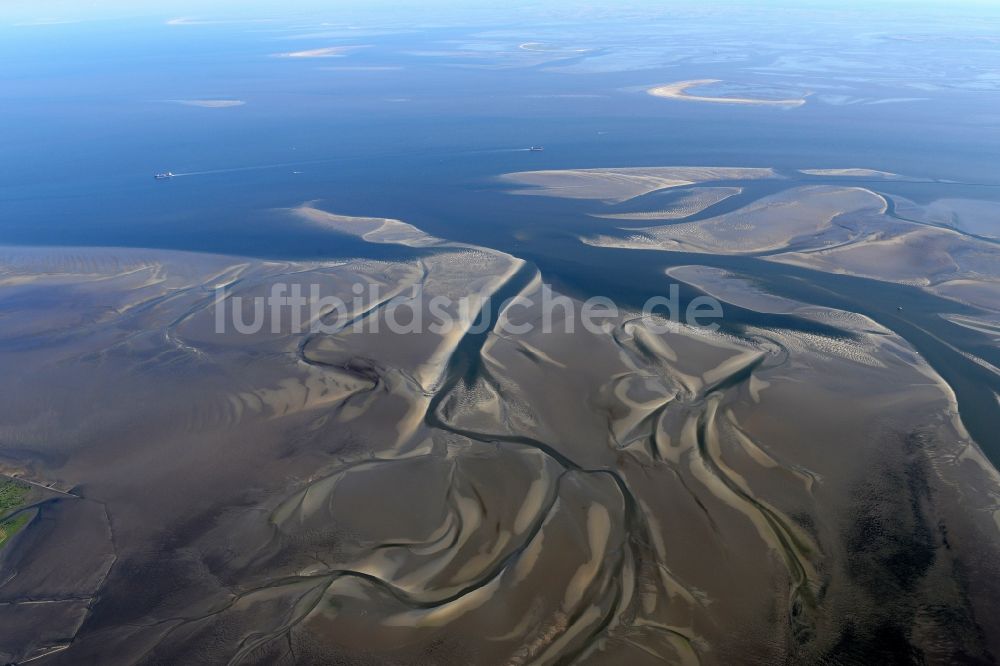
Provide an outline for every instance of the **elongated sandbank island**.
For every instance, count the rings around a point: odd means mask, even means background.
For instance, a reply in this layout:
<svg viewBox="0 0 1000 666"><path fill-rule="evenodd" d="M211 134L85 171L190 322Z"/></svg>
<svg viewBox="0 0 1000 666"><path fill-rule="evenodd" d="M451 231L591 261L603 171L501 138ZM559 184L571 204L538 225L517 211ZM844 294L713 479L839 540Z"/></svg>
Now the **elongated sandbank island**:
<svg viewBox="0 0 1000 666"><path fill-rule="evenodd" d="M804 105L806 100L801 98L781 99L766 99L743 97L724 97L689 94L688 89L722 82L717 79L697 79L677 82L655 87L648 90L648 94L657 97L697 102L787 107L789 108Z"/></svg>

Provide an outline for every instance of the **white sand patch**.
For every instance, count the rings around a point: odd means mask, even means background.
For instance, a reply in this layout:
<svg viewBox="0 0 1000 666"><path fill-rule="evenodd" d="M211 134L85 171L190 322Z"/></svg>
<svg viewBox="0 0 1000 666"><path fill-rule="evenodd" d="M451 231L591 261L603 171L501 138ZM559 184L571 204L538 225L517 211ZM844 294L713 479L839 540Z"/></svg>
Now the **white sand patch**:
<svg viewBox="0 0 1000 666"><path fill-rule="evenodd" d="M342 57L360 49L367 48L367 46L361 45L350 45L346 46L337 46L287 52L275 54L275 57L286 58L325 58Z"/></svg>
<svg viewBox="0 0 1000 666"><path fill-rule="evenodd" d="M511 191L512 194L547 196L565 198L602 200L612 203L620 203L636 197L661 190L712 181L773 179L781 177L771 168L696 167L627 167L621 168L572 169L520 172L501 175L502 180L527 187Z"/></svg>
<svg viewBox="0 0 1000 666"><path fill-rule="evenodd" d="M697 102L748 105L774 106L791 108L803 105L806 100L801 98L776 100L741 97L718 97L687 94L688 89L700 86L722 82L717 79L701 79L684 81L658 86L647 90L648 94L657 97Z"/></svg>
<svg viewBox="0 0 1000 666"><path fill-rule="evenodd" d="M837 169L800 169L799 172L807 175L824 176L851 177L878 178L893 179L901 178L900 174L877 170L861 168L841 168Z"/></svg>
<svg viewBox="0 0 1000 666"><path fill-rule="evenodd" d="M219 108L227 108L243 106L247 103L243 100L231 99L174 99L165 101L185 106L216 109Z"/></svg>

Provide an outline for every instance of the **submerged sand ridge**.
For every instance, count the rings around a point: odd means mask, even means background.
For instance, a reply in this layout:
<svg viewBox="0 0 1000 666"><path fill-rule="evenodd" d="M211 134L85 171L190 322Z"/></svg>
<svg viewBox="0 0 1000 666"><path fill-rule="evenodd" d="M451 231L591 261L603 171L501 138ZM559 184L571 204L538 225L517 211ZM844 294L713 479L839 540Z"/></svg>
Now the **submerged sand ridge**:
<svg viewBox="0 0 1000 666"><path fill-rule="evenodd" d="M299 334L266 325L257 333L215 332L216 286L227 286L225 303L266 295L275 283L321 286L351 304L347 319L387 322L393 301L417 288L429 295L466 295L479 309L489 298L528 297L536 305L508 305L499 319L513 325L537 321L544 274L511 254L432 237L404 221L339 215L312 204L285 212L299 223L422 250L412 260L288 262L124 249L8 249L0 253L0 281L16 316L0 318L0 354L10 372L0 384L0 454L9 470L77 492L79 501L40 501L39 516L0 551L0 566L16 575L0 585L0 613L19 630L0 640L4 660L23 661L55 649L53 664L95 661L374 663L715 663L850 660L845 631L864 641L890 631L928 655L987 657L993 638L974 629L996 610L1000 479L964 431L949 386L894 332L856 314L770 296L744 277L697 265L672 270L671 275L748 311L786 313L822 327L747 326L737 334L701 330L626 311L606 319L603 331L511 333L505 326L474 333L468 316L449 332L357 332L346 326ZM882 214L878 198L865 190L816 186L753 210L740 224L763 225L766 211L791 209L789 227L836 227L836 206L848 203L861 219ZM52 586L47 605L37 605L25 585L71 562L88 573ZM35 626L59 627L44 640L21 640L26 612Z"/></svg>

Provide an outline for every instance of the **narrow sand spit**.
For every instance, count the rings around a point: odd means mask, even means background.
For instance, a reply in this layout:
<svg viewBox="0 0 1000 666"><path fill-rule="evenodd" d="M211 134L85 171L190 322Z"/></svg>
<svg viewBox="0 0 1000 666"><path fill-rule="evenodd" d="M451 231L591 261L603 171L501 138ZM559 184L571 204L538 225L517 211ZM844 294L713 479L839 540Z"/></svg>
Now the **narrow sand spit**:
<svg viewBox="0 0 1000 666"><path fill-rule="evenodd" d="M836 169L800 169L799 172L808 175L840 177L870 178L889 179L887 180L903 178L898 174L878 170L859 168L840 168Z"/></svg>
<svg viewBox="0 0 1000 666"><path fill-rule="evenodd" d="M702 187L692 189L676 199L670 202L669 206L658 210L637 212L598 214L592 216L605 219L635 221L675 220L684 218L701 212L708 208L742 192L742 188L736 187Z"/></svg>
<svg viewBox="0 0 1000 666"><path fill-rule="evenodd" d="M602 200L612 203L619 203L657 191L714 181L774 179L781 177L771 168L695 167L625 167L618 168L574 169L518 172L506 174L500 177L502 181L526 187L510 191L514 194Z"/></svg>
<svg viewBox="0 0 1000 666"><path fill-rule="evenodd" d="M242 106L246 104L244 100L228 99L177 99L173 100L166 100L172 103L187 106L206 108L226 108Z"/></svg>
<svg viewBox="0 0 1000 666"><path fill-rule="evenodd" d="M346 45L287 52L274 54L275 57L286 58L324 58L343 57L359 49L368 48L366 45Z"/></svg>
<svg viewBox="0 0 1000 666"><path fill-rule="evenodd" d="M805 104L806 100L801 98L777 100L740 97L719 97L692 95L688 93L688 89L700 86L722 82L717 79L685 80L648 89L647 94L657 97L686 101L726 104L769 106L792 108Z"/></svg>

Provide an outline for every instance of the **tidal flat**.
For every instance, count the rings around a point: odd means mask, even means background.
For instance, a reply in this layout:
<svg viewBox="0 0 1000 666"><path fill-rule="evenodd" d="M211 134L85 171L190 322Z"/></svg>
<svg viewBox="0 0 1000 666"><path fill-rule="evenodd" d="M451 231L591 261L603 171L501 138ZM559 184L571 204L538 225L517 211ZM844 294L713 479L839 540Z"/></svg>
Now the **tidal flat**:
<svg viewBox="0 0 1000 666"><path fill-rule="evenodd" d="M22 661L46 654L52 663L110 660L257 663L331 659L401 663L553 663L572 657L590 663L730 663L738 659L836 661L889 633L941 658L984 655L994 646L967 621L996 611L1000 477L963 427L953 390L905 339L863 315L772 296L732 272L692 265L669 274L738 308L813 326L749 325L737 333L673 324L628 308L604 319L599 330L506 332L544 316L535 305L546 275L511 254L432 237L406 221L336 215L313 204L280 214L372 242L422 248L414 260L273 261L168 251L5 248L1 256L5 304L19 316L0 321L0 355L20 380L1 385L6 414L4 470L42 489L29 524L0 551L9 579L0 589L6 626L47 626L33 641L4 639L4 659ZM503 296L498 325L473 331L474 316L445 332L291 332L282 320L250 336L217 329L218 288L245 304L277 283L321 284L353 305L348 319L385 319L401 293L474 295L479 306ZM383 297L355 299L356 285L381 284Z"/></svg>

